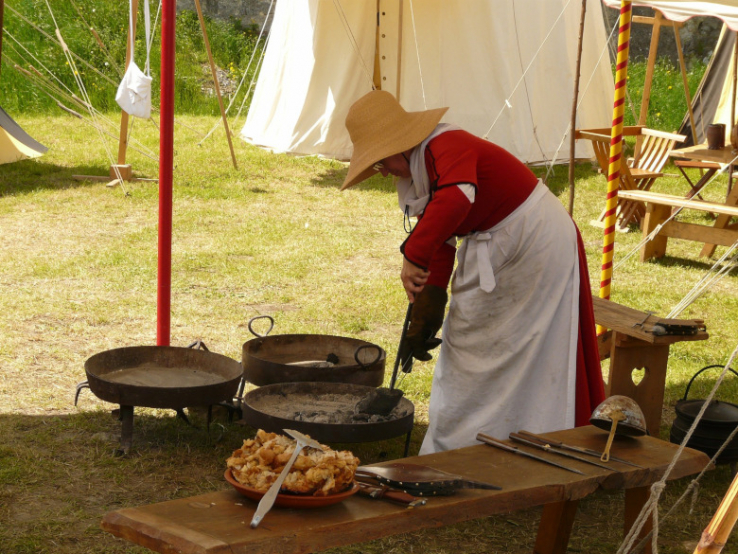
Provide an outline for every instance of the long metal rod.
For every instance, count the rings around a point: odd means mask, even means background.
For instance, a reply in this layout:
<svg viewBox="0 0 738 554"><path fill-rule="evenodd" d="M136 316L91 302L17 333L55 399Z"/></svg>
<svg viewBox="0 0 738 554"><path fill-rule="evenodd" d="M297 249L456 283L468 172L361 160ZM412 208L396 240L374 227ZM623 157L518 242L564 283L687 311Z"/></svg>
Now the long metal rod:
<svg viewBox="0 0 738 554"><path fill-rule="evenodd" d="M540 436L522 429L518 434L529 437L536 439L534 440L544 441L548 444L555 447L595 457L599 458L602 456L602 452L586 448L568 445L559 441ZM610 456L610 460L638 468L643 468L643 466L637 464L614 456Z"/></svg>
<svg viewBox="0 0 738 554"><path fill-rule="evenodd" d="M478 433L476 439L489 445L511 453L517 454L522 456L542 462L562 469L582 475L587 475L580 471L527 452L508 445L488 435L482 433Z"/></svg>
<svg viewBox="0 0 738 554"><path fill-rule="evenodd" d="M176 0L163 0L162 5L160 109L159 200L158 262L157 297L157 346L169 346L171 327L171 282L172 238L173 146L174 101Z"/></svg>
<svg viewBox="0 0 738 554"><path fill-rule="evenodd" d="M398 372L401 362L402 364L402 371L408 373L412 370L412 355L411 353L407 361L401 361L401 355L406 338L407 332L410 324L413 304L409 302L404 321L397 355L395 361L389 389L393 390L395 386Z"/></svg>
<svg viewBox="0 0 738 554"><path fill-rule="evenodd" d="M530 440L516 433L511 433L509 437L514 441L543 451L548 452L589 464L611 471L619 471L611 466L596 462L592 460L575 455L565 451L558 450L548 444L542 444L533 440Z"/></svg>

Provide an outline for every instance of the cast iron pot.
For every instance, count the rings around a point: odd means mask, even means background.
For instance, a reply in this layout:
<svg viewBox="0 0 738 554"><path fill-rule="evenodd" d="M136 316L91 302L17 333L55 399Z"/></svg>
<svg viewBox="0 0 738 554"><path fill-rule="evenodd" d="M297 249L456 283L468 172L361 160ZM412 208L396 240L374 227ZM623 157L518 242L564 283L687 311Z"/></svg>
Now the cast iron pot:
<svg viewBox="0 0 738 554"><path fill-rule="evenodd" d="M712 400L706 410L686 446L704 452L712 457L725 442L738 424L738 405L718 400ZM696 377L706 370L713 368L723 368L723 365L711 365L701 369L689 381L682 399L678 401L675 407L676 416L670 432L670 441L677 444L681 443L704 405L705 399L688 399L689 390ZM738 461L738 438L734 438L727 446L716 461L720 463ZM731 368L728 369L738 377L738 373Z"/></svg>
<svg viewBox="0 0 738 554"><path fill-rule="evenodd" d="M383 384L386 358L386 352L380 346L358 339L327 335L291 334L267 336L273 327L274 321L269 315L253 317L248 323L249 331L257 337L244 343L242 349L242 362L245 380L259 386L291 382L325 382L348 383L378 387ZM257 319L267 319L271 322L268 330L263 334L256 333L252 325Z"/></svg>

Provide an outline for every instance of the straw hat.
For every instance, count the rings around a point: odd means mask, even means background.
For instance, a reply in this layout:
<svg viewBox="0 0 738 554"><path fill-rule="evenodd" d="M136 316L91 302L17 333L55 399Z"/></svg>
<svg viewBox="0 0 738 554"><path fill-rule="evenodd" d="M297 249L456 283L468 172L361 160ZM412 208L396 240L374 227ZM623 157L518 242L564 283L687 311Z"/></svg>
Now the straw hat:
<svg viewBox="0 0 738 554"><path fill-rule="evenodd" d="M390 92L376 90L368 93L354 103L349 110L346 120L346 125L354 147L347 176L341 188L343 190L360 182L377 173L373 168L374 164L385 158L408 150L418 145L433 131L448 108L440 108L417 112L406 112Z"/></svg>

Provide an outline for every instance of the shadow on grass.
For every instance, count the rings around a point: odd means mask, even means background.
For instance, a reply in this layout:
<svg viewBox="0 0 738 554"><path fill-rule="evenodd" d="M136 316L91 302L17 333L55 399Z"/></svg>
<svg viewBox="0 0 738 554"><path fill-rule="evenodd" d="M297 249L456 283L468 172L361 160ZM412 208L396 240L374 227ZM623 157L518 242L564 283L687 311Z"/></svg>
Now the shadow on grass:
<svg viewBox="0 0 738 554"><path fill-rule="evenodd" d="M95 165L81 165L73 167L61 166L33 160L22 160L14 163L0 165L0 196L13 196L27 194L46 189L56 190L99 185L100 180L77 180L72 177L76 175L108 176L110 170L108 166L102 167Z"/></svg>

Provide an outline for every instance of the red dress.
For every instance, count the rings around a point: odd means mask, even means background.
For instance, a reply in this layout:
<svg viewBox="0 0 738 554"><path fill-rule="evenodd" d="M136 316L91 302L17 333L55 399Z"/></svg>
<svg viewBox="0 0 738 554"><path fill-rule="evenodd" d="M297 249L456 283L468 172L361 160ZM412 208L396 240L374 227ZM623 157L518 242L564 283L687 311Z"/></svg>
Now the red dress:
<svg viewBox="0 0 738 554"><path fill-rule="evenodd" d="M537 177L523 164L505 150L492 143L460 130L453 130L444 133L431 140L425 151L426 167L431 184L431 198L413 231L401 248L405 257L414 264L430 271L429 283L446 289L453 271L456 248L446 241L453 236L460 237L492 228L513 213L531 194L538 183ZM579 261L579 312L577 350L575 425L586 425L593 410L605 397L595 333L595 327L586 257L580 233L572 220L576 232ZM475 190L473 203L457 185L472 184Z"/></svg>

